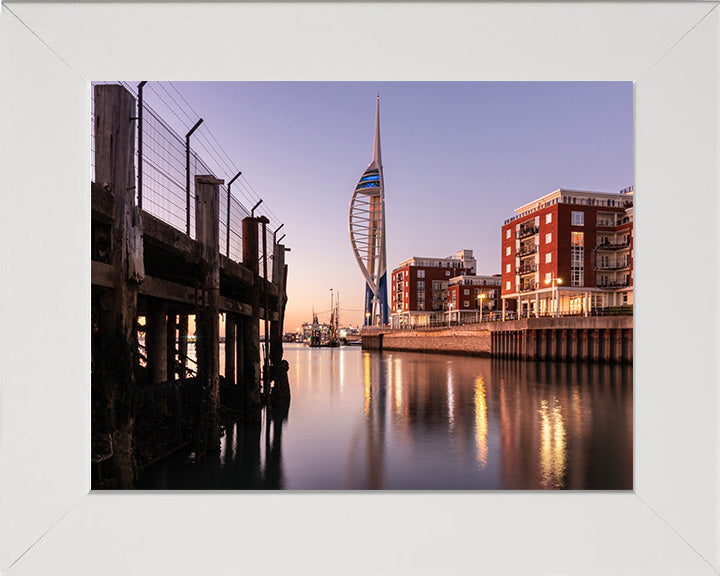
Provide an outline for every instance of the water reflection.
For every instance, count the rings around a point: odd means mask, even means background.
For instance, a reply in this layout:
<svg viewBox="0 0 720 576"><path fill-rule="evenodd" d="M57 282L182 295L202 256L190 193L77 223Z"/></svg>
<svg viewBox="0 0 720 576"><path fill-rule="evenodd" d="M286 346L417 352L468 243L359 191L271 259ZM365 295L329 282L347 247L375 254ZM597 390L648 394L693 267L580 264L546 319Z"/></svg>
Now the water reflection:
<svg viewBox="0 0 720 576"><path fill-rule="evenodd" d="M477 461L480 467L484 468L487 463L488 449L487 441L488 423L486 396L484 381L481 375L476 379L475 386L475 435L477 450Z"/></svg>
<svg viewBox="0 0 720 576"><path fill-rule="evenodd" d="M149 470L140 483L143 488L313 489L632 489L632 368L627 366L518 362L410 353L365 352L356 348L312 349L289 345L284 352L291 367L292 404L287 419L266 417L259 424L228 423L218 456L196 464L184 456Z"/></svg>

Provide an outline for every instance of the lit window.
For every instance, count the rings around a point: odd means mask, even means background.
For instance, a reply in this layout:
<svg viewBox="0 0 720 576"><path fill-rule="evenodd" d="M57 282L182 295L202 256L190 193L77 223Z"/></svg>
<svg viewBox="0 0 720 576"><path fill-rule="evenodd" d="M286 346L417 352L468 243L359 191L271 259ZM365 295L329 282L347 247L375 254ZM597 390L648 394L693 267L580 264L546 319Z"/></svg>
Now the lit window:
<svg viewBox="0 0 720 576"><path fill-rule="evenodd" d="M552 222L552 213L547 213L545 217L545 223L548 224Z"/></svg>
<svg viewBox="0 0 720 576"><path fill-rule="evenodd" d="M511 247L509 246L506 247L506 251L505 253L506 255L510 255L511 253Z"/></svg>
<svg viewBox="0 0 720 576"><path fill-rule="evenodd" d="M552 242L552 233L547 233L545 237L545 243L548 244Z"/></svg>
<svg viewBox="0 0 720 576"><path fill-rule="evenodd" d="M548 284L552 281L552 273L546 273L545 278L545 283Z"/></svg>
<svg viewBox="0 0 720 576"><path fill-rule="evenodd" d="M469 301L463 301L463 304L464 308L469 308Z"/></svg>
<svg viewBox="0 0 720 576"><path fill-rule="evenodd" d="M510 290L511 283L510 281L506 281L506 290Z"/></svg>
<svg viewBox="0 0 720 576"><path fill-rule="evenodd" d="M545 256L545 263L550 263L552 260L552 253L548 252Z"/></svg>
<svg viewBox="0 0 720 576"><path fill-rule="evenodd" d="M584 224L584 212L580 211L572 211L571 216L571 225L574 226L583 226Z"/></svg>
<svg viewBox="0 0 720 576"><path fill-rule="evenodd" d="M507 264L506 265L506 273L510 273L511 271L511 264L509 263Z"/></svg>
<svg viewBox="0 0 720 576"><path fill-rule="evenodd" d="M584 233L582 232L571 232L571 246L582 247L584 246Z"/></svg>

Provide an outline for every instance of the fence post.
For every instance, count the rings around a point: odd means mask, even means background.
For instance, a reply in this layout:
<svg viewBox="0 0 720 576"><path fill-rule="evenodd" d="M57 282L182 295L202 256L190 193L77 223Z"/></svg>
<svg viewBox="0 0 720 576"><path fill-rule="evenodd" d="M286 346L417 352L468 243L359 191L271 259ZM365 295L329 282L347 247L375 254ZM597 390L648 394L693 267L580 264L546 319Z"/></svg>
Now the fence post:
<svg viewBox="0 0 720 576"><path fill-rule="evenodd" d="M208 451L218 451L220 446L219 423L219 276L219 186L224 182L209 175L196 175L195 179L196 197L196 231L197 239L202 245L201 267L205 270L201 277L203 298L197 314L196 343L198 380L202 388L202 397L198 430L197 455L202 459Z"/></svg>
<svg viewBox="0 0 720 576"><path fill-rule="evenodd" d="M143 170L143 88L147 81L141 81L138 86L138 176L137 174L138 189L137 193L138 199L138 208L142 210L143 188L142 184Z"/></svg>
<svg viewBox="0 0 720 576"><path fill-rule="evenodd" d="M226 255L229 259L230 242L231 222L231 187L233 183L242 173L240 170L227 184L227 219L226 227L227 231L226 246Z"/></svg>
<svg viewBox="0 0 720 576"><path fill-rule="evenodd" d="M199 119L196 123L186 135L186 142L185 140L186 148L186 233L189 237L191 234L191 223L190 212L191 208L190 187L190 137L203 121L203 119Z"/></svg>

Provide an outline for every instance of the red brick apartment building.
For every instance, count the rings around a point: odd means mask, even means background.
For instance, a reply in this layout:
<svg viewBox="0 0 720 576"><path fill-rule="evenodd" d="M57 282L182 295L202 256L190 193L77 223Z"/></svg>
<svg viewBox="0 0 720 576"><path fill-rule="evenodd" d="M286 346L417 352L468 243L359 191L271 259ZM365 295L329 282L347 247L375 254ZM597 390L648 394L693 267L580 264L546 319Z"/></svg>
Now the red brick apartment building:
<svg viewBox="0 0 720 576"><path fill-rule="evenodd" d="M560 189L516 209L516 215L506 221L502 227L502 261L501 307L503 311L513 311L522 317L564 314L587 314L598 308L633 304L633 190L630 186L619 193L606 193Z"/></svg>
<svg viewBox="0 0 720 576"><path fill-rule="evenodd" d="M462 276L474 276L476 272L476 261L471 250L460 250L453 256L443 258L421 257L413 257L401 262L399 266L393 270L391 278L391 307L392 325L414 324L422 316L425 320L431 312L442 312L447 309L448 283L454 278Z"/></svg>
<svg viewBox="0 0 720 576"><path fill-rule="evenodd" d="M447 298L448 311L479 311L481 304L484 316L499 309L501 278L499 274L491 276L467 275L456 276L448 281Z"/></svg>

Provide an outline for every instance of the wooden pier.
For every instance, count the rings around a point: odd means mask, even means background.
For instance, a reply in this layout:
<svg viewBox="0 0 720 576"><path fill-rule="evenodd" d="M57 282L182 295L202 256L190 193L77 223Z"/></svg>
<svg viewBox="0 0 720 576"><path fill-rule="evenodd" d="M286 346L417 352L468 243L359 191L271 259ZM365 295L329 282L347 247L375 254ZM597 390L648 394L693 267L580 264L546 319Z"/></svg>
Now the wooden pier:
<svg viewBox="0 0 720 576"><path fill-rule="evenodd" d="M248 216L242 220L243 262L235 262L219 251L219 186L224 182L209 174L195 176L195 238L140 209L135 202L135 134L136 102L132 95L120 85L99 85L95 87L95 180L92 184L92 448L94 487L132 488L141 467L180 448L190 446L198 459L219 448L222 412L257 422L275 384L282 392L273 396L289 403L285 364L282 360L282 327L286 298L285 245L261 246L259 237L265 238L265 217ZM259 322L264 321L270 335L264 372L261 365ZM225 319L225 354L224 379L219 374L220 315ZM191 318L196 324L196 365L188 357L188 330ZM259 275L259 262L272 258L272 280ZM145 334L145 353L139 346L138 332Z"/></svg>

